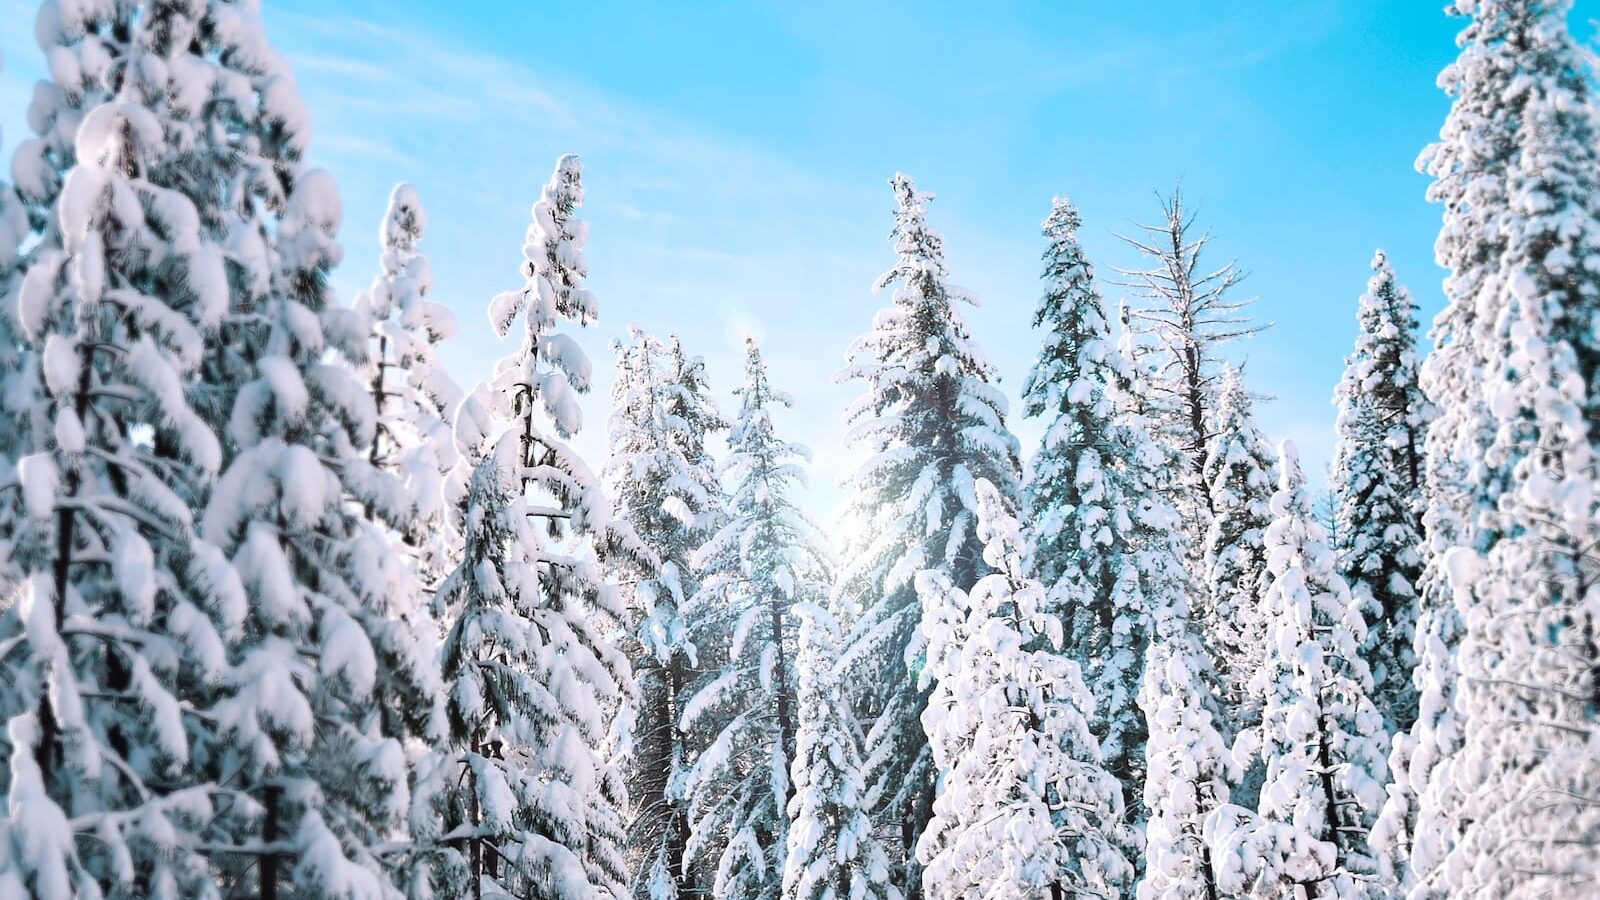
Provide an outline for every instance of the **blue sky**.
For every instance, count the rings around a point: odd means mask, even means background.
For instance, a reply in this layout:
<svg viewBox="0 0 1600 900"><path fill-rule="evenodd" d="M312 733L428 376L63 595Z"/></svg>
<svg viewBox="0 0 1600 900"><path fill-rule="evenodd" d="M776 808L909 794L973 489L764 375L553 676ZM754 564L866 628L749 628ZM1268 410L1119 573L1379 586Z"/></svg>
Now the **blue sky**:
<svg viewBox="0 0 1600 900"><path fill-rule="evenodd" d="M585 158L591 285L601 300L602 322L585 339L601 373L609 369L607 342L633 323L677 334L704 357L729 412L744 332L762 335L776 380L800 401L786 424L817 453L813 504L826 514L852 457L840 444L839 410L856 388L832 384L846 346L888 298L870 294L872 279L889 265L890 175L902 169L937 196L929 218L945 234L952 278L985 301L968 319L1014 397L1037 344L1027 324L1039 290L1040 223L1054 194L1070 195L1084 212L1084 244L1103 276L1138 261L1111 234L1156 216L1156 196L1178 181L1214 238L1214 261L1237 256L1268 332L1237 348L1254 390L1273 395L1260 414L1271 437L1297 439L1310 467L1323 466L1333 443L1330 395L1354 333L1354 310L1374 248L1384 247L1430 319L1442 302L1431 250L1439 219L1412 164L1448 108L1434 77L1453 56L1455 25L1429 0L1045 2L580 3L262 0L270 39L292 62L313 118L312 163L331 169L343 191L345 260L336 282L347 299L369 281L376 264L377 224L394 181L415 183L428 210L437 296L456 308L463 332L445 354L462 383L478 379L499 352L482 311L494 292L514 287L528 208L560 152ZM8 151L20 135L27 88L43 67L31 36L34 2L0 0L0 118ZM609 378L601 378L581 443L599 465ZM1578 0L1575 23L1600 14L1600 0ZM1026 448L1039 435L1039 423L1016 422Z"/></svg>

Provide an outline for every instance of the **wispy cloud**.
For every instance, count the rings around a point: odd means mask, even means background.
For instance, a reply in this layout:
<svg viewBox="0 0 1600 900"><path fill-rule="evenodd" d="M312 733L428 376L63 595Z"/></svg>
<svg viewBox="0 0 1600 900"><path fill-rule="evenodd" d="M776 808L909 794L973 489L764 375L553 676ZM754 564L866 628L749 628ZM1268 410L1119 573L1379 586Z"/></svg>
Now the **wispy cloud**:
<svg viewBox="0 0 1600 900"><path fill-rule="evenodd" d="M603 322L583 338L600 376L585 406L587 427L578 444L596 462L604 452L611 352L606 345L632 322L680 334L691 351L706 355L714 384L724 397L742 374L742 343L747 331L761 336L776 378L789 381L798 402L790 420L818 445L812 508L826 517L838 496L834 486L847 468L837 413L854 389L830 383L846 342L871 316L867 285L887 260L883 237L887 194L876 184L846 186L763 146L652 110L521 61L501 58L431 37L425 30L338 13L267 8L270 37L292 64L316 125L311 158L334 173L345 196L347 258L337 278L342 292L356 292L371 278L376 252L369 239L391 182L405 178L419 185L432 224L426 243L435 261L437 291L454 306L464 328L445 355L464 382L482 377L503 349L489 332L482 309L489 295L518 283L516 254L530 204L558 153L576 151L586 160L591 284L601 299Z"/></svg>

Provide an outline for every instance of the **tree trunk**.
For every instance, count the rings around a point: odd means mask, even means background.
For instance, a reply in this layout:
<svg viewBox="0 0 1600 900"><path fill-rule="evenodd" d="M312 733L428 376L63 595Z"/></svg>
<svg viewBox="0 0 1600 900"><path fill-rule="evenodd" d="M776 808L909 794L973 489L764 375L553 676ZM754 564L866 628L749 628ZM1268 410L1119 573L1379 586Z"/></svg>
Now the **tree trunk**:
<svg viewBox="0 0 1600 900"><path fill-rule="evenodd" d="M688 838L688 824L684 809L678 799L671 796L670 780L664 791L664 800L667 807L667 837L666 856L669 869L678 886L678 900L696 900L696 893L684 868L684 860ZM667 673L669 686L668 707L671 718L669 725L673 750L687 750L687 737L679 728L681 712L680 698L686 681L682 661L675 656L669 664Z"/></svg>
<svg viewBox="0 0 1600 900"><path fill-rule="evenodd" d="M775 677L777 682L776 711L782 750L786 761L791 761L796 745L796 737L789 690L792 682L789 673L789 665L786 654L783 611L777 598L771 597L768 604L772 637L777 653ZM789 801L793 799L794 791L793 779L786 779L787 789L780 815L785 815Z"/></svg>
<svg viewBox="0 0 1600 900"><path fill-rule="evenodd" d="M52 605L55 626L59 631L64 615L72 558L75 521L75 510L69 507L59 507L57 513L57 537L53 573L53 592ZM47 692L41 694L39 703L40 741L35 753L45 791L49 796L53 772L56 746L59 739L60 727ZM73 401L76 415L80 422L85 421L92 379L92 345L85 343L80 351L80 370L77 391ZM79 490L81 477L77 468L73 467L66 473L64 498L74 498Z"/></svg>
<svg viewBox="0 0 1600 900"><path fill-rule="evenodd" d="M1207 446L1207 432L1205 418L1205 399L1202 381L1201 362L1197 347L1191 342L1186 349L1184 366L1186 381L1188 416L1192 439L1191 464L1196 474L1199 494L1208 513L1215 513L1214 501L1211 495L1211 487L1204 477Z"/></svg>
<svg viewBox="0 0 1600 900"><path fill-rule="evenodd" d="M1323 719L1319 714L1318 760L1321 771L1321 784L1326 806L1325 821L1328 832L1326 839L1333 844L1335 851L1335 868L1342 866L1345 858L1345 851L1339 826L1339 817L1336 791L1333 778L1333 768L1326 736L1327 731Z"/></svg>
<svg viewBox="0 0 1600 900"><path fill-rule="evenodd" d="M264 814L262 834L263 843L269 847L260 859L259 870L259 900L277 900L278 856L270 847L279 837L278 802L282 789L274 784L263 787L263 798Z"/></svg>
<svg viewBox="0 0 1600 900"><path fill-rule="evenodd" d="M480 800L475 771L469 767L468 775L470 796L470 818L473 835L470 842L470 867L472 882L472 900L482 900L483 856L482 836L478 833L481 825L481 815ZM475 755L481 754L481 743L475 734L470 751Z"/></svg>

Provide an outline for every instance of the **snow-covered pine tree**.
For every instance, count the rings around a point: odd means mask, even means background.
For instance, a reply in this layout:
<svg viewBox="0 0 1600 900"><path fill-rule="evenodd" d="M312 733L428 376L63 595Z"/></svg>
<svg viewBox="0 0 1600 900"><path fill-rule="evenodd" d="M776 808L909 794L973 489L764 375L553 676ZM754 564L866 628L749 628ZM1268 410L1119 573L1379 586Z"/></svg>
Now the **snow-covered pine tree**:
<svg viewBox="0 0 1600 900"><path fill-rule="evenodd" d="M119 34L112 11L95 4L72 5L65 9L55 2L42 4L34 23L34 36L50 65L49 78L35 83L26 112L32 136L21 140L13 153L10 170L16 184L0 186L0 342L0 464L5 467L0 476L0 590L13 599L21 576L12 542L22 514L15 468L16 461L29 452L33 435L49 433L50 421L35 421L33 415L45 408L36 401L43 389L38 378L39 366L25 358L31 351L19 325L18 296L28 257L21 249L28 236L60 231L54 224L62 181L75 162L74 143L84 113L110 98L111 88L104 79L113 62L118 62L131 32L125 25ZM7 718L20 707L0 709ZM36 698L20 698L23 706L32 705Z"/></svg>
<svg viewBox="0 0 1600 900"><path fill-rule="evenodd" d="M776 900L782 894L796 722L794 603L825 603L832 576L825 540L790 495L805 476L800 462L810 457L805 447L779 438L772 420L773 411L791 404L789 396L771 386L758 345L747 338L745 380L740 390L741 407L730 432L721 474L733 482L727 502L728 522L694 554L701 586L683 610L697 648L727 647L715 655L722 665L702 675L691 688L683 718L685 729L711 735L686 775L685 796L691 828L687 855L713 874L712 894L749 900Z"/></svg>
<svg viewBox="0 0 1600 900"><path fill-rule="evenodd" d="M818 605L800 602L792 610L799 624L797 641L796 748L790 772L794 791L788 807L787 852L783 872L783 900L901 900L902 894L892 882L888 855L875 834L868 813L869 800L857 738L850 720L849 706L839 684L838 659L839 629L831 615Z"/></svg>
<svg viewBox="0 0 1600 900"><path fill-rule="evenodd" d="M208 496L185 497L206 541L227 553L249 599L227 652L228 671L190 684L197 708L211 710L215 740L193 740L194 776L227 785L230 798L209 821L204 846L224 890L289 888L342 896L374 889L386 879L382 861L366 850L403 818L405 786L400 744L382 728L406 718L410 708L369 670L364 627L377 619L390 585L373 571L375 533L344 507L354 476L344 481L370 432L370 402L347 364L365 355L353 318L330 302L325 281L339 251L331 236L339 217L337 193L327 175L301 168L309 125L290 70L267 44L255 4L49 4L40 21L76 47L82 71L52 53L56 74L80 85L89 70L117 105L135 102L159 113L142 177L181 192L191 203L194 228L219 250L220 334L204 343L200 376L186 384L194 407L221 437L224 474ZM78 113L77 89L68 87L41 110L35 126L60 130ZM35 166L64 158L50 137L42 139ZM174 455L158 441L157 455Z"/></svg>
<svg viewBox="0 0 1600 900"><path fill-rule="evenodd" d="M899 834L896 882L910 898L921 888L913 848L932 813L934 775L920 718L928 693L914 575L924 569L942 569L956 588L969 590L985 572L976 527L975 481L986 478L1013 504L1019 489L1018 444L1005 425L1006 400L993 384L994 373L968 332L955 304L976 299L948 282L941 236L926 224L925 207L931 196L917 192L911 178L899 173L891 181L898 204L892 238L898 261L876 284L895 287L891 305L877 314L872 330L852 343L841 379L864 381L867 390L847 409L848 442L872 453L850 479L852 534L836 590L835 605L855 612L841 665L866 688L854 700L873 722L864 746L871 796L879 798L876 823Z"/></svg>
<svg viewBox="0 0 1600 900"><path fill-rule="evenodd" d="M619 595L602 578L601 561L615 553L634 553L627 532L612 525L598 481L567 441L583 424L575 397L589 387L590 363L573 337L560 330L565 321L585 325L596 316L596 300L584 286L586 224L575 215L583 197L579 160L564 155L535 205L523 249L525 286L496 296L488 309L495 332L505 336L520 316L525 324L515 349L497 363L493 376L465 401L456 422L460 448L474 467L464 506L464 556L437 592L441 614L451 622L443 647L443 674L448 686L449 754L424 780L420 798L443 818L417 837L433 850L432 891L451 897L618 898L626 893L622 849L626 797L619 768L607 758L631 676L626 659L607 636L623 615Z"/></svg>
<svg viewBox="0 0 1600 900"><path fill-rule="evenodd" d="M1410 729L1416 715L1414 630L1417 612L1416 586L1421 574L1422 449L1429 409L1418 382L1416 307L1380 249L1372 261L1373 274L1358 306L1359 335L1335 395L1338 435L1332 473L1335 502L1334 549L1343 575L1371 625L1362 653L1373 670L1375 704L1383 714L1390 734Z"/></svg>
<svg viewBox="0 0 1600 900"><path fill-rule="evenodd" d="M927 570L917 575L917 589L926 609L923 625L934 688L922 718L940 777L933 818L918 844L924 895L933 900L963 900L970 897L1043 898L1123 895L1134 873L1128 857L1137 841L1125 820L1121 785L1101 764L1098 743L1088 725L1093 702L1076 663L1062 654L1062 622L1050 609L1044 586L1024 571L1029 549L1007 500L988 481L977 481L979 535L989 573L964 593L940 570Z"/></svg>
<svg viewBox="0 0 1600 900"><path fill-rule="evenodd" d="M404 824L410 799L402 737L423 731L432 706L412 707L428 670L379 668L379 649L390 630L388 611L396 585L382 529L358 515L370 477L364 470L374 424L374 407L353 364L365 357L364 333L333 299L326 276L341 254L334 237L341 217L337 188L326 172L298 172L273 238L271 289L233 334L231 363L251 376L238 387L225 435L231 459L205 505L202 534L229 554L250 598L244 629L218 704L228 737L213 763L257 802L234 804L216 825L246 850L221 864L238 883L285 881L298 894L364 897L393 889L380 846Z"/></svg>
<svg viewBox="0 0 1600 900"><path fill-rule="evenodd" d="M1230 801L1230 785L1240 781L1239 766L1218 729L1215 698L1203 678L1206 660L1184 618L1172 616L1158 630L1161 635L1151 647L1139 698L1149 726L1144 802L1150 814L1145 833L1144 874L1137 887L1137 900L1215 900L1221 895L1206 833L1207 820Z"/></svg>
<svg viewBox="0 0 1600 900"><path fill-rule="evenodd" d="M1259 604L1269 579L1264 538L1272 517L1270 503L1278 478L1274 456L1254 422L1253 401L1236 368L1223 367L1213 432L1207 451L1204 475L1211 492L1213 510L1204 550L1204 591L1195 616L1197 633L1201 635L1217 673L1228 729L1235 733L1255 727L1260 723L1260 698L1249 690L1250 681L1265 655L1266 621Z"/></svg>
<svg viewBox="0 0 1600 900"><path fill-rule="evenodd" d="M396 497L377 497L369 514L400 524L401 552L416 560L417 573L429 592L450 569L459 552L459 525L449 513L464 495L451 423L463 393L437 359L437 345L455 334L456 322L449 308L431 298L432 274L428 256L418 247L428 221L415 188L404 183L394 186L380 231L380 273L369 289L359 296L354 307L370 322L372 352L366 369L377 415L377 428L368 456L372 466L395 475L392 486L402 489Z"/></svg>
<svg viewBox="0 0 1600 900"><path fill-rule="evenodd" d="M617 345L618 369L610 436L611 454L605 470L617 517L627 524L660 563L634 580L628 601L629 633L624 645L632 661L638 705L627 783L634 810L628 840L632 895L640 900L686 900L702 891L703 873L690 870L694 861L686 857L691 827L685 790L696 755L707 743L699 729L690 735L690 690L701 673L719 666L728 653L723 647L697 648L684 608L697 589L693 556L724 524L723 504L714 464L706 446L709 437L727 426L709 395L703 360L686 355L676 337L666 341L634 328L628 345Z"/></svg>
<svg viewBox="0 0 1600 900"><path fill-rule="evenodd" d="M1326 534L1312 517L1309 496L1293 442L1284 441L1281 450L1281 484L1272 501L1274 519L1266 535L1272 581L1262 600L1269 622L1265 657L1254 684L1264 700L1260 742L1267 773L1258 806L1261 819L1280 832L1274 841L1296 848L1269 876L1257 876L1257 895L1343 898L1384 896L1366 838L1385 795L1387 741L1382 718L1371 701L1371 674L1359 651L1366 631L1362 610L1337 572Z"/></svg>
<svg viewBox="0 0 1600 900"><path fill-rule="evenodd" d="M1457 653L1456 701L1462 746L1454 775L1461 840L1438 872L1428 872L1428 888L1476 896L1529 896L1591 889L1600 875L1600 759L1594 752L1600 710L1594 587L1600 572L1600 497L1595 490L1600 442L1600 274L1600 137L1585 55L1565 26L1570 3L1485 0L1456 6L1471 19L1460 37L1461 57L1439 80L1457 98L1440 142L1426 157L1435 198L1447 205L1436 255L1449 269L1446 309L1435 324L1440 360L1423 385L1445 416L1428 438L1430 478L1437 455L1460 452L1470 440L1479 460L1457 494L1445 489L1430 497L1430 515L1467 523L1445 536L1454 543L1438 561L1465 625Z"/></svg>
<svg viewBox="0 0 1600 900"><path fill-rule="evenodd" d="M1164 492L1180 463L1149 437L1128 396L1131 383L1128 363L1114 345L1102 302L1074 236L1081 220L1070 201L1058 198L1044 224L1046 292L1034 314L1035 327L1046 330L1044 345L1024 385L1025 414L1048 419L1043 445L1034 459L1025 494L1026 515L1035 536L1037 575L1049 592L1049 609L1063 621L1066 656L1079 662L1095 706L1091 724L1109 769L1124 786L1129 814L1140 821L1147 727L1136 701L1156 623L1178 611L1186 617L1190 580L1184 567L1184 532Z"/></svg>
<svg viewBox="0 0 1600 900"><path fill-rule="evenodd" d="M33 401L38 389L36 367L24 362L28 349L18 323L16 303L24 268L23 242L30 236L30 224L26 208L12 184L0 182L0 597L13 597L21 574L13 547L16 522L21 514L15 461L26 452L32 431L26 413L38 410L40 405ZM0 718L8 719L14 710L0 705Z"/></svg>
<svg viewBox="0 0 1600 900"><path fill-rule="evenodd" d="M1419 165L1435 179L1429 197L1445 206L1435 256L1447 270L1445 308L1433 324L1433 349L1421 372L1422 389L1439 411L1425 438L1426 536L1419 622L1419 716L1408 743L1409 772L1381 832L1389 855L1407 864L1405 881L1413 897L1534 895L1582 890L1593 884L1600 833L1600 774L1593 751L1596 685L1592 588L1596 575L1595 445L1600 428L1600 338L1596 334L1600 153L1588 65L1565 23L1571 4L1562 0L1463 0L1448 9L1467 21L1457 40L1461 55L1438 79L1454 100L1439 141L1423 154Z"/></svg>
<svg viewBox="0 0 1600 900"><path fill-rule="evenodd" d="M218 720L194 688L226 673L225 642L244 616L244 592L220 552L195 537L192 509L222 464L218 438L189 404L204 346L227 307L227 285L218 244L200 229L195 204L153 164L166 152L164 122L176 114L163 82L129 77L115 100L98 104L84 116L50 228L30 254L11 314L28 348L6 402L25 402L27 454L17 464L22 512L9 558L22 582L5 641L8 690L37 704L30 712L9 701L7 811L0 825L0 893L56 897L208 895L219 890L200 846L223 786L209 780L195 759L217 740ZM163 22L129 17L139 66L159 67L188 51L152 41Z"/></svg>
<svg viewBox="0 0 1600 900"><path fill-rule="evenodd" d="M435 360L436 345L454 333L455 321L449 310L427 297L432 287L431 266L419 246L427 219L414 189L402 183L394 188L379 232L380 273L353 306L369 336L362 371L375 411L375 427L364 466L351 468L346 478L364 478L357 487L367 519L379 527L368 533L374 552L374 573L389 584L386 617L371 624L380 677L409 692L399 705L415 712L416 730L394 721L388 732L423 739L406 750L412 786L442 771L455 758L448 744L444 683L437 664L442 627L433 615L437 587L461 559L461 506L471 472L456 449L450 421L462 399L461 391ZM425 837L392 859L400 882L418 892L430 879L423 871L441 862L425 838L438 830L438 811L424 798L413 806L409 826Z"/></svg>
<svg viewBox="0 0 1600 900"><path fill-rule="evenodd" d="M113 219L137 229L99 242L107 256L98 289L106 294L81 324L121 303L141 305L141 315L116 324L163 348L179 347L200 314L192 298L198 293L222 295L224 313L248 283L256 297L265 294L270 275L264 214L268 207L281 210L306 136L304 112L287 69L266 45L252 6L130 3L43 4L35 32L49 59L52 80L36 86L28 120L38 137L20 145L11 169L42 242L33 250L63 266L66 243L89 237L81 217L107 217L92 223L97 230ZM159 629L142 651L155 655L179 642L203 661L203 677L194 677L194 659L174 650L155 669L157 679L182 691L189 783L220 782L228 787L223 810L250 807L218 752L233 724L216 711L214 686L235 676L217 671L225 651L207 635L226 641L245 612L238 579L213 547L179 528L148 542L158 591L152 620L140 626ZM203 501L203 484L186 452L200 444L192 428L186 444L171 435L176 424L160 418L182 402L218 423L215 376L162 378L168 356L132 377L136 386L119 398L137 411L108 426L84 421L84 447L124 429L123 447L135 449L150 478L110 476L115 491L148 491L119 512L181 509L185 521ZM71 267L38 278L27 302L19 289L7 308L17 322L41 315L63 280L73 292ZM63 203L64 175L81 160L85 186L108 161L123 186ZM159 853L159 841L206 841L214 875L233 840L217 826L200 838L174 830L159 834L137 854ZM158 894L173 878L166 859L143 868L124 857L117 861L118 875L152 881ZM42 396L47 386L37 377L8 385L7 406L51 412L49 403L19 402L11 387ZM70 530L75 539L105 538L111 523L87 529L95 511L79 511ZM17 729L47 747L56 743L47 722L21 722ZM54 423L47 419L23 429L36 448L53 439ZM117 826L161 829L182 823L151 817ZM110 566L81 545L70 552L85 566ZM85 450L110 472L121 460ZM205 340L205 366L225 341ZM156 793L182 788L182 782L146 784ZM128 588L126 600L141 609L143 591ZM188 545L190 557L160 542L168 538ZM160 395L161 403L139 404L140 390ZM203 879L190 867L191 889L203 892ZM13 754L13 767L26 767L28 753ZM128 694L110 694L97 701L126 702ZM198 820L208 814L193 805L184 814ZM124 240L132 242L130 255L116 257ZM166 761L143 758L138 766L168 765ZM57 352L56 373L72 356ZM40 786L31 799L43 800L50 789ZM115 349L95 349L94 356L118 355ZM116 855L117 839L99 845ZM43 372L42 357L27 365ZM119 602L96 594L94 603ZM141 789L129 780L121 790Z"/></svg>
<svg viewBox="0 0 1600 900"><path fill-rule="evenodd" d="M36 82L26 110L28 125L33 134L19 142L12 159L11 172L18 198L23 204L35 232L48 230L56 218L56 206L66 175L76 162L76 134L86 114L118 93L116 82L107 76L122 64L136 31L129 27L131 13L141 4L131 3L121 7L100 3L66 4L52 1L41 3L34 23L34 36L47 64L49 79ZM185 12L183 21L193 21L193 12ZM178 105L192 111L187 101Z"/></svg>
<svg viewBox="0 0 1600 900"><path fill-rule="evenodd" d="M1176 453L1183 464L1169 493L1188 529L1191 566L1197 575L1213 503L1204 468L1216 407L1221 348L1229 342L1256 334L1266 326L1252 323L1247 314L1251 300L1236 298L1236 289L1245 274L1231 261L1214 270L1202 267L1202 256L1212 234L1193 235L1194 216L1186 212L1181 187L1161 201L1163 219L1157 224L1139 226L1142 235L1120 237L1148 258L1148 268L1119 270L1143 301L1130 309L1129 323L1152 356L1153 374L1146 386L1153 423L1152 436Z"/></svg>

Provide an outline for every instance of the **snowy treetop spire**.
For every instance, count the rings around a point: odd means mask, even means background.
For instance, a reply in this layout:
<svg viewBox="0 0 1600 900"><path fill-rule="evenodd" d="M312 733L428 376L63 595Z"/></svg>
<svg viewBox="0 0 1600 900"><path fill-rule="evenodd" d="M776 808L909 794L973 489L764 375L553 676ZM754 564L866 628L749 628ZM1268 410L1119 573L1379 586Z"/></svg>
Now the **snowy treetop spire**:
<svg viewBox="0 0 1600 900"><path fill-rule="evenodd" d="M848 513L858 524L834 593L841 608L860 609L848 638L843 667L886 666L868 680L877 686L867 706L882 710L867 741L867 766L883 804L882 821L904 823L906 863L899 880L907 888L918 879L910 850L929 813L933 787L926 742L918 720L926 697L918 676L923 646L913 579L921 569L943 570L957 589L968 590L986 569L976 533L978 480L989 480L1013 510L1019 490L1019 447L1006 425L1007 403L993 384L994 372L969 334L955 303L972 298L947 283L941 238L925 224L926 200L904 174L890 180L898 203L892 239L897 261L876 283L894 288L891 305L878 313L870 330L851 344L840 380L860 380L866 389L846 410L847 441L870 454L850 480L856 491Z"/></svg>

